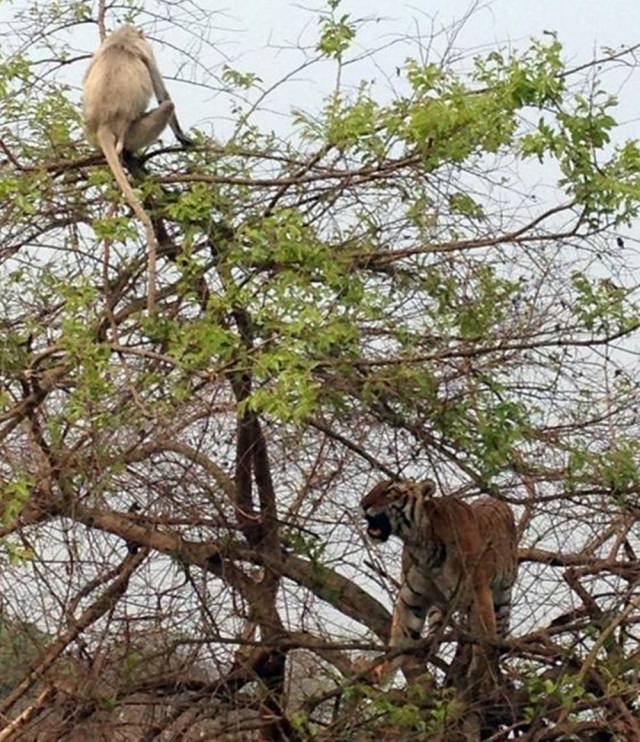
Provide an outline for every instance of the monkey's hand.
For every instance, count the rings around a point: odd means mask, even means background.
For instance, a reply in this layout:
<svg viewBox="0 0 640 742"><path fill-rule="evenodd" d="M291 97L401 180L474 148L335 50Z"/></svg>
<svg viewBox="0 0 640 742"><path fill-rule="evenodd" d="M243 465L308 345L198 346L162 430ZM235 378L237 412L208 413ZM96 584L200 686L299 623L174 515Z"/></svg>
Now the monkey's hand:
<svg viewBox="0 0 640 742"><path fill-rule="evenodd" d="M184 148L191 148L195 146L195 141L180 130L178 134L176 131L176 137L180 143Z"/></svg>

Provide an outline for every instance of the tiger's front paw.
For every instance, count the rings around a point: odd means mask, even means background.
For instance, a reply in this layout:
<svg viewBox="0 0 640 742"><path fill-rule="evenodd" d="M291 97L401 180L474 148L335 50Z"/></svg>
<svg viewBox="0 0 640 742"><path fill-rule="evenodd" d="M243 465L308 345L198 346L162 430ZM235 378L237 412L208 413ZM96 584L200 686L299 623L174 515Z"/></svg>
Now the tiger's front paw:
<svg viewBox="0 0 640 742"><path fill-rule="evenodd" d="M392 678L397 668L394 662L389 660L388 659L375 667L372 673L372 678L373 682L379 685Z"/></svg>
<svg viewBox="0 0 640 742"><path fill-rule="evenodd" d="M357 680L366 684L373 685L378 685L390 676L392 670L390 661L377 662L370 659L362 657L353 661L353 669Z"/></svg>

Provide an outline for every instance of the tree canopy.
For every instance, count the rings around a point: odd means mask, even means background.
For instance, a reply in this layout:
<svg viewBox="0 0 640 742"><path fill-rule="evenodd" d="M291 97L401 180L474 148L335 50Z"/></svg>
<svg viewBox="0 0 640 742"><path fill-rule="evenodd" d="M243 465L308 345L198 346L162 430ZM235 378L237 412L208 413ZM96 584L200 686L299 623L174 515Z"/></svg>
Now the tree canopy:
<svg viewBox="0 0 640 742"><path fill-rule="evenodd" d="M466 739L470 717L480 717L476 733L487 739L632 739L640 735L637 640L639 487L638 250L631 233L640 205L640 145L619 135L615 99L605 82L614 64L634 65L633 49L611 50L571 67L555 35L514 48L456 55L418 34L396 68L379 72L374 51L363 56L374 72L358 84L346 78L364 22L332 0L313 26L314 44L299 47L301 65L278 82L234 63L213 69L207 61L211 17L206 10L160 2L137 7L64 2L11 7L0 47L0 338L1 557L0 598L0 740L105 732L108 739L361 739ZM511 636L502 648L503 693L481 705L462 702L449 676L452 642L424 660L425 675L416 684L375 685L367 671L384 653L399 576L399 543L373 548L365 536L358 500L380 478L432 478L444 497L492 495L510 503L518 520L520 565ZM147 31L172 91L188 89L195 147L185 150L168 136L128 163L131 180L153 221L159 245L157 311L146 312L146 239L102 159L82 132L79 81L102 32L131 21ZM269 118L271 97L292 74L303 76L322 64L336 82L318 100L296 101ZM223 138L210 129L217 116L232 121Z"/></svg>

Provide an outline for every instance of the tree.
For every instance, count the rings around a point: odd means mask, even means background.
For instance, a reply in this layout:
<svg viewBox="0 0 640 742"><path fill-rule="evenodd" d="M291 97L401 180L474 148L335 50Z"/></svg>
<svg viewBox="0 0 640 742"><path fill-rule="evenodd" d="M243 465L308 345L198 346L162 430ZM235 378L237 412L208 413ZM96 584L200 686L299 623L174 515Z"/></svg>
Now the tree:
<svg viewBox="0 0 640 742"><path fill-rule="evenodd" d="M598 77L612 61L634 59L630 49L570 70L555 37L520 50L424 63L425 38L398 72L394 90L343 82L361 25L330 0L304 67L334 64L338 83L315 110L294 109L280 131L254 123L276 85L228 65L220 77L233 99L234 133L221 142L201 133L193 150L161 144L128 164L160 242L158 312L145 312L145 239L100 158L83 140L73 75L87 65L90 30L131 20L147 29L162 16L164 40L185 20L170 3L120 14L75 3L33 4L13 17L13 37L5 36L1 63L2 321L2 617L3 677L0 739L33 738L49 727L61 739L106 729L108 739L154 739L170 733L223 739L428 738L630 739L640 735L637 701L638 543L638 376L629 362L638 328L636 249L624 230L634 223L640 202L640 151L635 141L616 142L615 101ZM383 655L399 568L393 546L373 551L365 540L357 502L377 478L431 476L444 496L496 495L511 504L519 519L521 566L512 637L503 649L501 693L469 703L446 677L451 654L423 658L425 677L390 689L373 685L366 670ZM204 106L217 81L208 72L193 90ZM69 29L82 29L82 52L72 56L70 41Z"/></svg>

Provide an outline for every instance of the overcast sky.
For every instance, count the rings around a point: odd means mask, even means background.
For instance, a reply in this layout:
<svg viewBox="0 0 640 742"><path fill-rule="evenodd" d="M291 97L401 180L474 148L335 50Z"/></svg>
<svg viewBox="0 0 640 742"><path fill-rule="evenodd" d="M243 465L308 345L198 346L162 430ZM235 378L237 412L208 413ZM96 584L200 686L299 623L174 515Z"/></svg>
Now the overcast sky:
<svg viewBox="0 0 640 742"><path fill-rule="evenodd" d="M362 79L376 81L375 97L383 100L385 86L400 84L394 72L410 56L417 56L416 36L420 35L424 46L433 35L431 62L437 60L449 43L464 57L494 49L524 48L532 37L544 38L544 32L556 32L564 47L566 60L573 66L603 55L603 49L629 47L640 42L640 0L451 0L416 0L409 2L382 0L342 0L336 14L348 14L353 19L370 19L360 30L346 59L379 48L376 56L348 66L343 81L355 85ZM145 2L144 30L151 30L150 22L154 20L154 43L164 73L169 76L178 69L178 50L187 48L198 62L190 67L182 56L179 76L210 84L209 71L220 74L224 64L260 75L264 87L269 87L300 65L306 57L300 47L305 47L308 59L319 39L318 12L328 12L327 0L196 0L196 4L176 2L159 6L154 2ZM235 118L225 97L205 88L174 82L170 85L172 94L188 125L213 126L216 134L223 137ZM272 109L286 115L293 105L313 110L332 89L336 65L325 62L294 75L270 100ZM622 106L617 119L630 123L640 117L636 78L629 85L630 70L619 68L605 77L606 89L621 94ZM80 30L61 27L56 34L67 42L69 52L78 54L92 52L98 40L97 29L84 25ZM18 0L0 4L0 20L8 47L11 37L11 22L18 9L36 5ZM65 79L80 91L81 78L87 63L83 61L64 69ZM201 47L194 40L207 33L207 44ZM117 21L112 10L106 19L112 27ZM635 136L635 126L625 129L625 136ZM160 40L173 47L172 53L158 44Z"/></svg>
<svg viewBox="0 0 640 742"><path fill-rule="evenodd" d="M466 15L475 4L478 8L458 41L464 47L486 44L498 44L508 41L517 42L545 31L556 31L564 38L570 54L588 55L599 45L633 44L637 40L640 27L640 3L635 0L537 0L500 0L472 3L468 0L435 0L391 3L386 0L342 0L337 13L348 13L353 17L378 17L396 21L394 30L411 32L415 29L413 19L419 19L426 31L432 17L436 26L447 26ZM327 9L325 2L292 2L288 0L238 0L226 12L227 18L237 18L245 28L253 26L254 39L264 41L272 30L277 36L293 38L296 30L302 28L312 15L309 11ZM224 6L212 3L210 7L224 10Z"/></svg>
<svg viewBox="0 0 640 742"><path fill-rule="evenodd" d="M348 66L342 81L355 86L361 79L374 80L376 99L384 100L384 90L399 84L393 72L409 57L417 55L415 39L420 34L424 47L433 35L431 61L437 61L449 44L464 57L498 48L524 49L532 37L545 38L544 33L556 32L565 49L565 59L573 66L603 55L603 49L631 46L640 41L640 0L536 0L500 0L472 2L468 0L435 0L391 3L386 0L343 0L336 13L369 21L358 33L347 60L375 49L381 49L374 57ZM300 46L310 55L319 37L318 12L328 7L324 1L294 2L290 0L238 0L232 5L201 3L211 10L212 44L207 53L207 67L220 73L223 64L260 75L264 87L268 87L295 69L305 58ZM331 90L335 79L335 65L325 62L297 73L269 99L271 110L286 113L293 105L313 110ZM630 125L640 114L636 93L637 79L630 81L629 68L606 72L605 85L610 92L619 93L624 102L616 117ZM223 136L231 126L228 104L222 97L205 96L187 124L213 124L216 135ZM187 85L175 93L178 103L192 108L199 94ZM635 136L635 131L626 127L625 136ZM268 119L260 115L258 122L265 125ZM162 28L158 28L158 35L164 37ZM268 123L277 127L275 118ZM213 120L207 114L214 111Z"/></svg>

